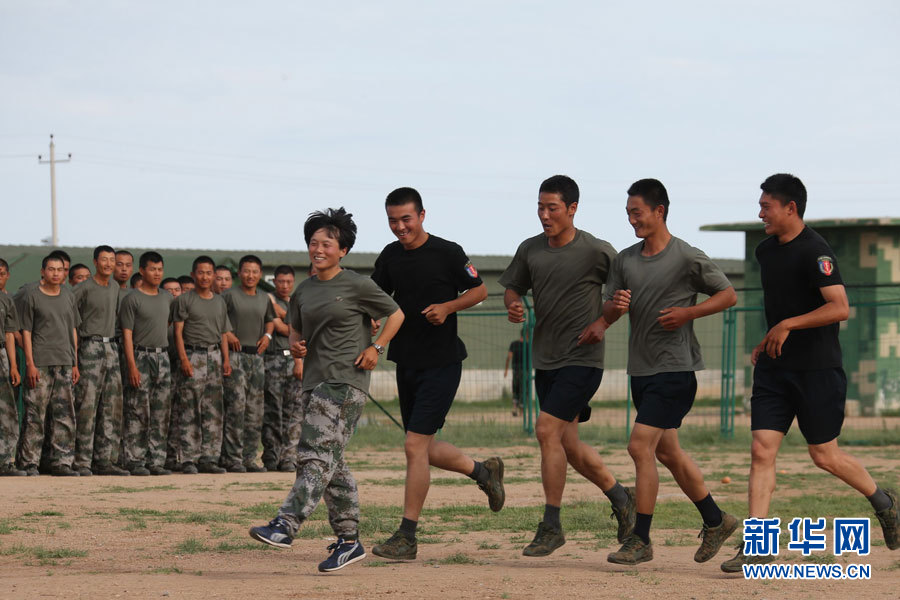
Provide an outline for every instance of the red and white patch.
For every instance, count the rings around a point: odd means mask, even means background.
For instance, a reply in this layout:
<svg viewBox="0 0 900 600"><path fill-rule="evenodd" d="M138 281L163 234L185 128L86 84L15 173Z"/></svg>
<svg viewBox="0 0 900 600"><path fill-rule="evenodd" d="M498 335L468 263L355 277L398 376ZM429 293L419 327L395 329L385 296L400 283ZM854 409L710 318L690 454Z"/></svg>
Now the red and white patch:
<svg viewBox="0 0 900 600"><path fill-rule="evenodd" d="M834 271L834 264L832 258L828 256L820 256L817 260L820 272L827 276L831 276Z"/></svg>
<svg viewBox="0 0 900 600"><path fill-rule="evenodd" d="M471 262L467 262L465 266L465 269L468 275L473 278L473 279L478 277L478 273L477 270Z"/></svg>

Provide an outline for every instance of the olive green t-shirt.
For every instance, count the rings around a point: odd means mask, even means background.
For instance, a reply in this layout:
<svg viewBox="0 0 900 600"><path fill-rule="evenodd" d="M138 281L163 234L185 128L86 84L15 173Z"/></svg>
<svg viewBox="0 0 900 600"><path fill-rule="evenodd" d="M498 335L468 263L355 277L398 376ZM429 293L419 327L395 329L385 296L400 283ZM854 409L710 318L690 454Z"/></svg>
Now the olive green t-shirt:
<svg viewBox="0 0 900 600"><path fill-rule="evenodd" d="M359 354L372 343L370 318L378 320L389 316L398 310L398 305L370 278L345 269L328 281L321 281L315 276L301 282L292 295L289 312L291 326L306 340L308 353L304 361L302 388L305 392L324 382L348 384L364 391L368 391L370 371L357 368L354 363Z"/></svg>
<svg viewBox="0 0 900 600"><path fill-rule="evenodd" d="M100 285L92 276L87 279L75 286L73 290L81 322L78 328L78 334L81 339L90 336L113 337L116 332L116 318L120 287L111 278L107 286Z"/></svg>
<svg viewBox="0 0 900 600"><path fill-rule="evenodd" d="M255 295L249 295L240 287L234 287L222 292L221 296L225 302L232 327L235 335L243 346L255 346L264 333L266 324L272 321L274 314L270 299L264 291L257 289Z"/></svg>
<svg viewBox="0 0 900 600"><path fill-rule="evenodd" d="M32 350L34 362L37 367L58 366L72 366L76 364L73 330L79 325L79 316L72 291L62 286L59 294L55 296L46 295L39 286L33 286L25 291L22 298L23 309L20 317L23 331L30 331L32 339Z"/></svg>
<svg viewBox="0 0 900 600"><path fill-rule="evenodd" d="M267 350L267 353L271 354L278 353L283 353L284 350L288 350L290 345L288 336L281 335L276 331L274 331L272 341ZM274 295L275 301L278 305L286 311L289 311L289 302L281 299L276 295ZM290 322L289 313L281 320L288 326Z"/></svg>
<svg viewBox="0 0 900 600"><path fill-rule="evenodd" d="M5 293L0 292L0 327L3 333L16 333L19 329L18 312L12 298ZM1 349L0 354L6 354Z"/></svg>
<svg viewBox="0 0 900 600"><path fill-rule="evenodd" d="M119 310L119 322L122 329L132 330L132 340L134 345L155 348L168 346L168 326L170 311L174 298L167 291L160 291L155 296L136 289L125 297Z"/></svg>
<svg viewBox="0 0 900 600"><path fill-rule="evenodd" d="M221 337L224 333L232 330L227 313L227 308L224 301L220 295L214 293L211 299L203 299L193 290L178 297L172 305L171 322L184 322L183 339L186 345L206 346L221 343Z"/></svg>
<svg viewBox="0 0 900 600"><path fill-rule="evenodd" d="M700 347L693 330L693 320L673 331L666 331L657 320L661 315L660 310L672 307L688 307L696 304L698 293L712 295L732 286L721 269L700 250L673 236L664 250L654 256L641 256L642 241L622 251L614 261L604 296L604 300L611 300L616 290L631 289L629 349L627 370L630 375L643 376L666 372L695 371L704 369Z"/></svg>
<svg viewBox="0 0 900 600"><path fill-rule="evenodd" d="M605 340L597 344L577 346L577 338L586 327L602 315L602 288L607 279L610 267L616 253L610 244L582 230L577 230L574 239L564 246L556 248L550 246L544 233L521 242L512 261L499 279L500 285L523 296L532 289L536 322L533 343L533 363L535 368L545 370L556 369L567 366L603 367Z"/></svg>

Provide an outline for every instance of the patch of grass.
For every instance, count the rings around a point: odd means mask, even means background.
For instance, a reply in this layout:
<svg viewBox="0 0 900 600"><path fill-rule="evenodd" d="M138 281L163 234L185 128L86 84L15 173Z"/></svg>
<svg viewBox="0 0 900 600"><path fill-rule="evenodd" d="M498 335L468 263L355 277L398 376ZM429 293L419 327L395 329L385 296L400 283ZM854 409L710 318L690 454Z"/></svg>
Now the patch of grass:
<svg viewBox="0 0 900 600"><path fill-rule="evenodd" d="M2 519L0 522L0 535L9 534L16 530L20 529L19 527L13 524L11 519Z"/></svg>
<svg viewBox="0 0 900 600"><path fill-rule="evenodd" d="M478 564L478 561L461 552L457 552L437 561L437 564L445 565L462 564Z"/></svg>
<svg viewBox="0 0 900 600"><path fill-rule="evenodd" d="M153 509L149 509L125 507L121 507L117 510L121 516L130 517L163 517L168 513Z"/></svg>
<svg viewBox="0 0 900 600"><path fill-rule="evenodd" d="M166 484L165 485L161 485L141 487L133 487L118 485L107 485L91 491L90 493L96 494L117 493L133 493L149 491L165 491L179 489L174 484Z"/></svg>
<svg viewBox="0 0 900 600"><path fill-rule="evenodd" d="M177 567L174 566L170 567L161 567L155 568L149 571L152 574L180 574L184 571Z"/></svg>
<svg viewBox="0 0 900 600"><path fill-rule="evenodd" d="M59 529L66 530L71 529L72 525L68 522L63 521L56 524L56 525Z"/></svg>
<svg viewBox="0 0 900 600"><path fill-rule="evenodd" d="M130 531L146 529L147 525L146 520L142 517L136 517L128 523L128 524L125 528L126 531Z"/></svg>
<svg viewBox="0 0 900 600"><path fill-rule="evenodd" d="M33 517L56 516L60 517L65 515L61 512L53 510L43 510L41 511L31 512L27 512L22 516L29 517Z"/></svg>
<svg viewBox="0 0 900 600"><path fill-rule="evenodd" d="M500 548L500 544L494 543L490 543L483 541L478 544L477 548L480 550L492 550Z"/></svg>
<svg viewBox="0 0 900 600"><path fill-rule="evenodd" d="M220 538L230 534L231 533L231 529L215 523L210 525L209 531L211 537L216 538Z"/></svg>
<svg viewBox="0 0 900 600"><path fill-rule="evenodd" d="M822 554L811 554L807 556L801 556L800 560L806 562L810 562L818 564L832 564L836 562L834 555L829 553Z"/></svg>
<svg viewBox="0 0 900 600"><path fill-rule="evenodd" d="M56 565L59 559L67 559L85 557L88 551L65 548L46 548L38 546L32 547L25 546L21 544L16 545L0 550L0 555L16 555L21 556L27 559L36 559L39 565ZM33 565L30 561L26 560L26 565Z"/></svg>
<svg viewBox="0 0 900 600"><path fill-rule="evenodd" d="M466 477L444 477L440 478L432 478L430 482L431 486L469 486L474 485L473 481ZM504 484L537 483L541 482L540 476L532 477L504 477ZM405 478L400 478L386 479L381 478L368 482L376 485L393 486L401 486L405 485Z"/></svg>
<svg viewBox="0 0 900 600"><path fill-rule="evenodd" d="M265 551L274 549L272 546L249 540L246 541L242 540L224 540L212 549L216 552L224 553L231 552L258 551L260 550Z"/></svg>
<svg viewBox="0 0 900 600"><path fill-rule="evenodd" d="M230 482L223 487L229 491L285 491L289 487L285 483L277 482L270 482Z"/></svg>
<svg viewBox="0 0 900 600"><path fill-rule="evenodd" d="M180 554L194 554L206 551L208 550L203 541L196 538L188 538L175 546L175 551Z"/></svg>
<svg viewBox="0 0 900 600"><path fill-rule="evenodd" d="M239 507L239 512L246 517L254 519L265 519L267 521L277 514L280 505L278 504L266 502L263 502L252 505Z"/></svg>

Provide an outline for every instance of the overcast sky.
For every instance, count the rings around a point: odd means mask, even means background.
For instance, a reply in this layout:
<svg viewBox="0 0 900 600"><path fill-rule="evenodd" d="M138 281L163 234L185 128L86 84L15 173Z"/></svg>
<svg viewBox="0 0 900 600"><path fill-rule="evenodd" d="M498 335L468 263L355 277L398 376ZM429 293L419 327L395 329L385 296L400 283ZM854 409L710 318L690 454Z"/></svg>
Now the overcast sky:
<svg viewBox="0 0 900 600"><path fill-rule="evenodd" d="M598 2L167 2L0 0L0 202L3 243L33 244L50 235L49 167L36 162L55 133L58 158L73 153L72 163L57 165L60 236L63 245L256 249L303 249L301 224L311 210L343 205L357 216L359 251L378 251L391 240L382 203L390 190L407 184L423 192L429 232L458 241L471 254L512 254L520 240L540 232L535 206L540 181L559 172L576 178L583 194L575 224L623 248L635 242L624 216L625 191L636 178L659 177L671 197L670 230L716 257L742 257L742 233L698 233L701 224L755 220L760 181L774 172L793 172L806 182L810 197L807 218L899 216L900 4L892 1Z"/></svg>

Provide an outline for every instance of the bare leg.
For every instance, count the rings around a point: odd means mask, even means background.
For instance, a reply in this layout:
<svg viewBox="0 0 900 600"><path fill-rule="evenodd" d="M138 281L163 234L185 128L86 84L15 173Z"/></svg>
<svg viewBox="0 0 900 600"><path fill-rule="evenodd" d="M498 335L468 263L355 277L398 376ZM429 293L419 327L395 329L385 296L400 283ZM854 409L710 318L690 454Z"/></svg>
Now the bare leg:
<svg viewBox="0 0 900 600"><path fill-rule="evenodd" d="M837 438L826 443L808 446L809 453L816 466L836 476L865 496L870 496L876 492L877 486L865 467L854 457L838 447Z"/></svg>
<svg viewBox="0 0 900 600"><path fill-rule="evenodd" d="M653 514L658 493L659 481L655 455L657 446L665 430L639 423L635 423L628 446L628 451L635 464L636 476L635 492L637 513Z"/></svg>
<svg viewBox="0 0 900 600"><path fill-rule="evenodd" d="M407 431L405 445L407 468L404 498L404 517L414 521L418 521L430 484L429 447L433 440L434 435L423 435Z"/></svg>
<svg viewBox="0 0 900 600"><path fill-rule="evenodd" d="M607 491L615 485L616 479L607 467L598 453L593 447L578 438L578 424L576 420L565 426L562 443L568 463L580 474L596 485L603 491Z"/></svg>
<svg viewBox="0 0 900 600"><path fill-rule="evenodd" d="M431 442L428 448L428 458L431 465L447 471L457 472L466 475L471 474L474 468L474 460L465 454L455 446L447 442L434 440L434 436L428 436L431 437Z"/></svg>
<svg viewBox="0 0 900 600"><path fill-rule="evenodd" d="M752 430L753 440L751 446L751 465L748 488L749 506L749 516L755 518L765 518L768 513L769 507L776 483L775 472L776 457L784 436L781 432L773 430Z"/></svg>
<svg viewBox="0 0 900 600"><path fill-rule="evenodd" d="M705 498L709 493L701 472L696 464L691 458L680 446L676 429L666 429L661 437L656 450L656 456L659 460L672 474L679 486L692 502L697 502Z"/></svg>
<svg viewBox="0 0 900 600"><path fill-rule="evenodd" d="M553 506L561 506L562 499L566 478L567 463L566 452L563 446L562 440L565 430L570 423L541 411L536 424L536 434L541 450L541 474L546 503Z"/></svg>

